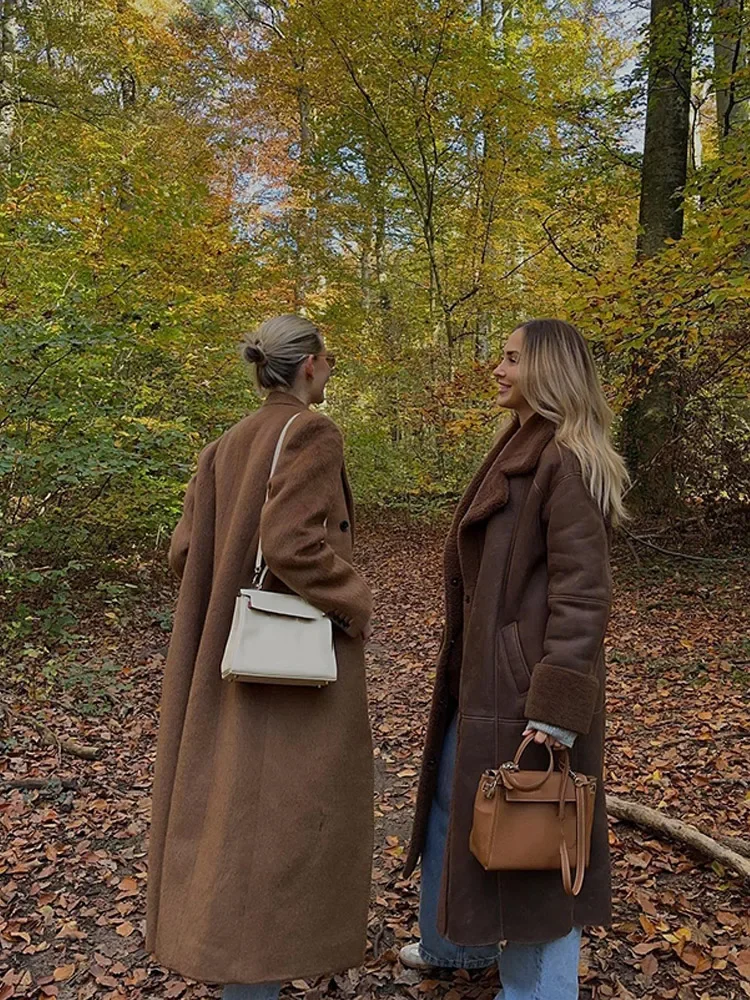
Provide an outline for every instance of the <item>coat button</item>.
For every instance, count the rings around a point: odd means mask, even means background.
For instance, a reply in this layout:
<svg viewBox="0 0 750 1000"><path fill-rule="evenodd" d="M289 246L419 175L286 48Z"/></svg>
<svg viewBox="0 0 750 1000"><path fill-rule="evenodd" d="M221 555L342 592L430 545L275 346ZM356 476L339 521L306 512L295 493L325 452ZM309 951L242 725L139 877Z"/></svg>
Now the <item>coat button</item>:
<svg viewBox="0 0 750 1000"><path fill-rule="evenodd" d="M436 767L437 761L434 756L427 759L424 766L428 769L433 769Z"/></svg>
<svg viewBox="0 0 750 1000"><path fill-rule="evenodd" d="M471 596L468 594L466 594L465 597L465 602L466 604L470 604L471 602Z"/></svg>
<svg viewBox="0 0 750 1000"><path fill-rule="evenodd" d="M460 578L458 577L453 577L451 580L451 585L455 587L459 585L460 583Z"/></svg>
<svg viewBox="0 0 750 1000"><path fill-rule="evenodd" d="M340 529L343 533L344 532L348 531L350 526L349 522L347 520L343 520L340 524Z"/></svg>

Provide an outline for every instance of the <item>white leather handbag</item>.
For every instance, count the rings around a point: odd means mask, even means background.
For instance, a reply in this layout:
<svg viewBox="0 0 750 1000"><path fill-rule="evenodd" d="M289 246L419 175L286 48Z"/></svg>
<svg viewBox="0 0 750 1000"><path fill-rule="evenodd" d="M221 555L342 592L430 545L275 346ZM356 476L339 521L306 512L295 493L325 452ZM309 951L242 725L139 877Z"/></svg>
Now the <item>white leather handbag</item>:
<svg viewBox="0 0 750 1000"><path fill-rule="evenodd" d="M268 571L259 537L252 587L248 589L241 589L235 601L234 615L221 666L222 679L271 684L322 686L337 680L337 668L331 620L300 596L262 590ZM294 414L282 430L273 457L266 494L268 500L271 479L275 471L288 429L299 414Z"/></svg>

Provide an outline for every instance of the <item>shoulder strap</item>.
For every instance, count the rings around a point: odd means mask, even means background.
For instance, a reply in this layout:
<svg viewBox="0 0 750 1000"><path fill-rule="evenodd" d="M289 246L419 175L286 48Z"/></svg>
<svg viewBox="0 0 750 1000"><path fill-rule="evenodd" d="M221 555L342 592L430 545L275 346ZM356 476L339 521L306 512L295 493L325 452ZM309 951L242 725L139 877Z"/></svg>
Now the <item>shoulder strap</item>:
<svg viewBox="0 0 750 1000"><path fill-rule="evenodd" d="M300 414L297 412L287 422L282 430L276 445L271 464L267 485L264 503L268 501L270 492L271 480L275 472L287 433L291 425ZM262 545L259 532L258 547L256 557L252 587L262 589L269 568L264 564Z"/></svg>

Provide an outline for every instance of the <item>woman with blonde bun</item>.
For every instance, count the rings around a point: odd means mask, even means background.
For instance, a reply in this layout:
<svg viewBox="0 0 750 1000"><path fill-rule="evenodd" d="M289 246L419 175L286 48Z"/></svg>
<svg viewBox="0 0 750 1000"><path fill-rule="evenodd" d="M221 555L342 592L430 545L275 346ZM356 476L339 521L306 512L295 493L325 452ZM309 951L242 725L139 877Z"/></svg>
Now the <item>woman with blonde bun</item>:
<svg viewBox="0 0 750 1000"><path fill-rule="evenodd" d="M339 972L362 963L365 950L373 832L373 766L362 647L370 632L371 593L352 563L354 514L344 465L342 433L329 417L310 408L322 402L335 361L316 326L298 315L268 319L248 338L243 352L265 397L263 405L205 448L187 490L183 514L172 539L168 561L181 582L163 685L150 840L147 946L162 964L192 979L225 984L223 1000L277 1000L281 982ZM221 679L220 666L238 590L251 584L259 537L269 572L265 588L300 595L332 619L339 679L322 688L228 682ZM287 432L265 501L274 450L285 427Z"/></svg>

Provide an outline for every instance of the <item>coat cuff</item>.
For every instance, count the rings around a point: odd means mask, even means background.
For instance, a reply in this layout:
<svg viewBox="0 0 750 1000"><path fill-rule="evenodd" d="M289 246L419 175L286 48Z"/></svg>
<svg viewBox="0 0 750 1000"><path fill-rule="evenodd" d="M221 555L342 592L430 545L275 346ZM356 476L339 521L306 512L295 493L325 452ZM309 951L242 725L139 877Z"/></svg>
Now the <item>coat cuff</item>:
<svg viewBox="0 0 750 1000"><path fill-rule="evenodd" d="M577 733L570 730L534 720L528 720L528 727L541 731L553 737L569 749L573 746L577 736Z"/></svg>
<svg viewBox="0 0 750 1000"><path fill-rule="evenodd" d="M345 615L334 612L330 612L328 615L333 624L348 634L351 638L357 638L362 636L366 623L360 620L353 619Z"/></svg>
<svg viewBox="0 0 750 1000"><path fill-rule="evenodd" d="M595 676L549 663L538 663L533 669L530 687L525 706L526 719L534 719L581 734L588 733L596 707L599 693L599 681Z"/></svg>

